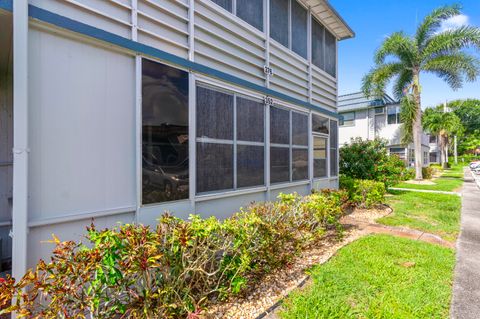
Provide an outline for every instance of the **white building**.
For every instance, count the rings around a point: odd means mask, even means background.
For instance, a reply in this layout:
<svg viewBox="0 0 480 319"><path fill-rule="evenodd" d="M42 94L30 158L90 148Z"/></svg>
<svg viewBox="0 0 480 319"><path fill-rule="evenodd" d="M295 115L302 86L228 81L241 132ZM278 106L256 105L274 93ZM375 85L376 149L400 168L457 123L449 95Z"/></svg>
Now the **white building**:
<svg viewBox="0 0 480 319"><path fill-rule="evenodd" d="M385 93L382 99L368 99L361 93L353 93L339 96L338 111L341 116L339 130L339 140L340 146L349 142L351 138L360 137L363 139L372 140L376 138L386 139L388 142L388 149L389 153L398 155L402 159L410 166L414 166L414 150L413 143L407 145L401 144L401 133L400 104ZM427 167L430 162L430 153L429 136L422 133L422 163Z"/></svg>
<svg viewBox="0 0 480 319"><path fill-rule="evenodd" d="M50 238L53 233L63 240L80 238L93 218L99 227L115 226L117 222L153 224L166 209L183 219L192 213L225 217L251 202L275 199L280 192L307 194L314 188L338 187L337 41L354 36L353 32L326 0L62 0L0 0L0 84L1 144L0 229L3 262L13 259L13 273L18 277L41 257L49 256L52 246L41 242ZM12 228L13 232L13 255L9 233Z"/></svg>

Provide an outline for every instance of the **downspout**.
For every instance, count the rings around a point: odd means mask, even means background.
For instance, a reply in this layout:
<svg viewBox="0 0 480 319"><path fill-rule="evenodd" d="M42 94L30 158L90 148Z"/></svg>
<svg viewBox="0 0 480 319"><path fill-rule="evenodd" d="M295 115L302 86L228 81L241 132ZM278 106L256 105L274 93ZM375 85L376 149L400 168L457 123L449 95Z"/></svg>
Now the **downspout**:
<svg viewBox="0 0 480 319"><path fill-rule="evenodd" d="M12 275L18 280L24 275L27 269L27 237L28 229L27 225L28 215L28 106L28 6L28 0L15 0L13 3L13 113L14 117L13 126L14 141L13 156L13 196L12 209L13 231L12 260Z"/></svg>

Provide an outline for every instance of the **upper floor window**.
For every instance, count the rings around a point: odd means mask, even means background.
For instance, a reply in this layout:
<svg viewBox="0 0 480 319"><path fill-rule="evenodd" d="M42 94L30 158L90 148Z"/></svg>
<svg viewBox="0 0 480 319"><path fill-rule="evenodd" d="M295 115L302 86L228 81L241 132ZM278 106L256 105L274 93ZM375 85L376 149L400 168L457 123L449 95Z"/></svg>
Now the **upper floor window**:
<svg viewBox="0 0 480 319"><path fill-rule="evenodd" d="M295 0L270 0L270 37L301 56L307 59L308 16L308 11L300 4Z"/></svg>
<svg viewBox="0 0 480 319"><path fill-rule="evenodd" d="M429 143L437 143L437 136L435 135L429 135Z"/></svg>
<svg viewBox="0 0 480 319"><path fill-rule="evenodd" d="M212 0L212 1L225 9L230 12L236 15L243 20L256 28L261 31L263 31L263 6L264 0Z"/></svg>
<svg viewBox="0 0 480 319"><path fill-rule="evenodd" d="M400 112L400 106L396 105L391 105L387 107L387 123L390 124L399 124L401 123Z"/></svg>
<svg viewBox="0 0 480 319"><path fill-rule="evenodd" d="M329 74L334 77L336 76L336 40L335 36L330 33L322 24L312 17L312 63Z"/></svg>
<svg viewBox="0 0 480 319"><path fill-rule="evenodd" d="M375 108L375 114L384 114L385 110L385 107L379 107Z"/></svg>
<svg viewBox="0 0 480 319"><path fill-rule="evenodd" d="M340 126L354 126L355 124L355 112L348 112L346 113L342 113L340 116Z"/></svg>

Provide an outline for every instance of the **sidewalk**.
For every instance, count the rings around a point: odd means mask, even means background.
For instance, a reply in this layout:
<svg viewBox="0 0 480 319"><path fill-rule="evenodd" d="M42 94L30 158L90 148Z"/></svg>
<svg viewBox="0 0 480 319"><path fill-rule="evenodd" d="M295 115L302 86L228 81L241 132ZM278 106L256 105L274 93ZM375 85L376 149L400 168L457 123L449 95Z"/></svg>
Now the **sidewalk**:
<svg viewBox="0 0 480 319"><path fill-rule="evenodd" d="M451 310L451 318L460 319L479 318L480 310L480 190L470 172L466 167L464 177L465 182L462 191L462 205L461 228L460 236L457 242L457 261L455 271L452 303Z"/></svg>

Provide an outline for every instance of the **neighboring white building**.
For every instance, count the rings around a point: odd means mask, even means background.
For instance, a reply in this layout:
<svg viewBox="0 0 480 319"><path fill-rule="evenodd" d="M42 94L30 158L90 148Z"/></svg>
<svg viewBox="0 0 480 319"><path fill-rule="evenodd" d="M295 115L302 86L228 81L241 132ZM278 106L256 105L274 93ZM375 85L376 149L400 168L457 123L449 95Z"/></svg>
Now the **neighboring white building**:
<svg viewBox="0 0 480 319"><path fill-rule="evenodd" d="M63 240L80 239L92 218L99 227L115 226L117 222L153 224L166 209L182 219L193 213L226 217L251 202L275 199L280 192L307 194L313 189L338 187L337 41L355 36L353 32L326 0L62 0L0 0L0 87L1 141L0 234L4 262L11 257L12 243L8 235L13 228L13 271L16 276L50 253L52 246L41 242L49 239L53 233Z"/></svg>
<svg viewBox="0 0 480 319"><path fill-rule="evenodd" d="M341 116L339 130L339 140L340 146L349 142L351 138L360 137L363 139L372 140L376 138L386 139L388 142L388 149L389 153L398 155L409 166L414 166L414 150L413 143L407 145L401 144L401 133L400 104L385 93L382 99L368 99L361 93L354 93L339 96L338 111ZM430 162L430 153L429 136L422 133L422 162L424 166L428 166Z"/></svg>

